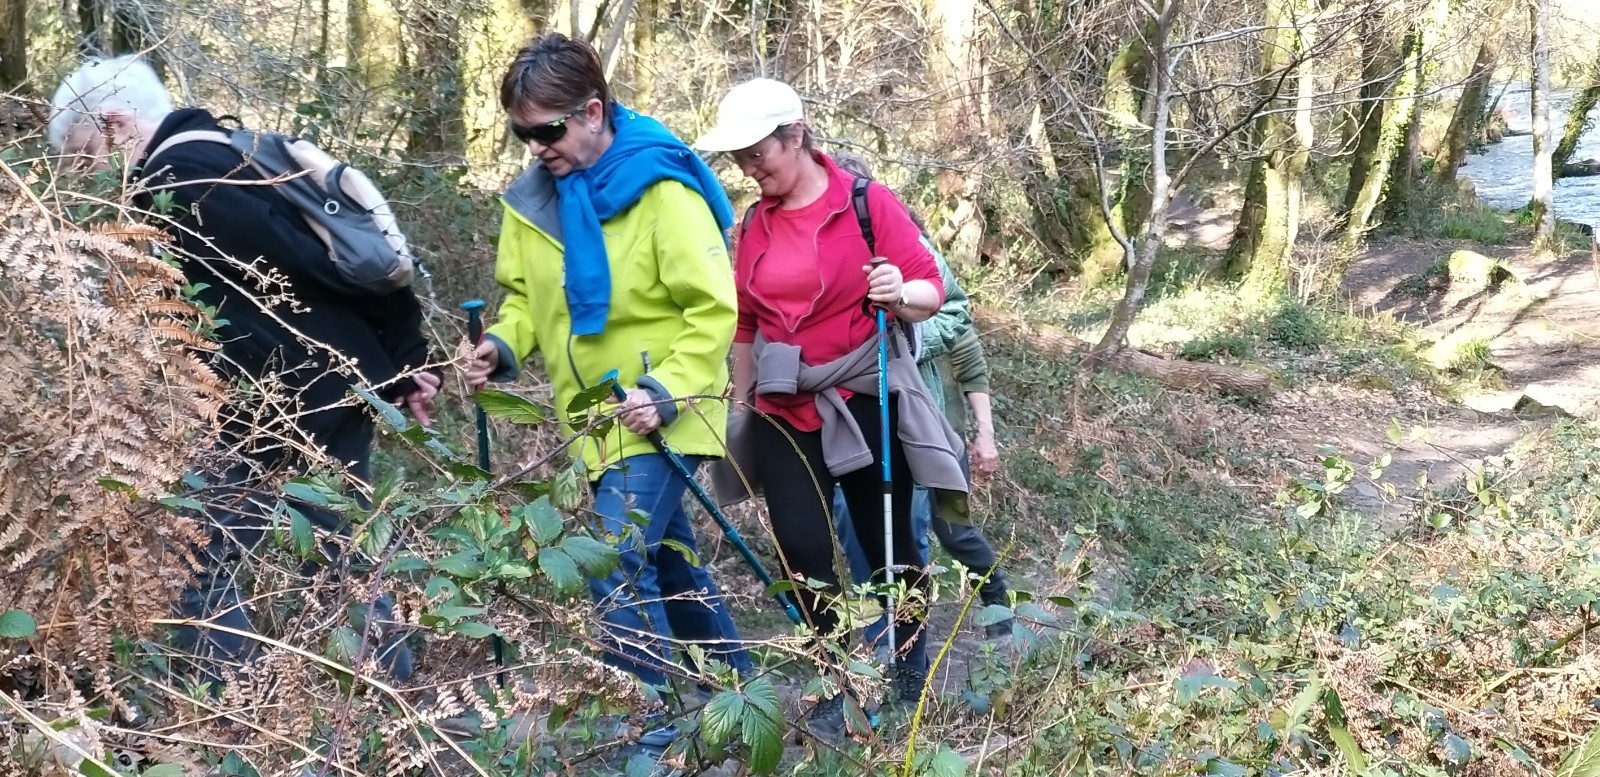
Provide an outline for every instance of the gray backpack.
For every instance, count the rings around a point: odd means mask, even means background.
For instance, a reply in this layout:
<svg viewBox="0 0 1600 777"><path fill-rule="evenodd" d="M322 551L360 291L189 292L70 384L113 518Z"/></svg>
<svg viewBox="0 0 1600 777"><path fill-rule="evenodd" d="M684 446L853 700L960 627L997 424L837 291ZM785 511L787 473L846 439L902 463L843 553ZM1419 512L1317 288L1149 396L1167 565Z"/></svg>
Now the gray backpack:
<svg viewBox="0 0 1600 777"><path fill-rule="evenodd" d="M167 139L150 154L144 169L160 170L153 160L165 151L181 143L203 141L231 146L265 181L275 181L274 188L301 213L315 234L321 239L341 276L358 290L381 296L411 285L415 260L387 201L364 173L338 160L310 142L276 133L240 129L231 131L199 130L178 133Z"/></svg>

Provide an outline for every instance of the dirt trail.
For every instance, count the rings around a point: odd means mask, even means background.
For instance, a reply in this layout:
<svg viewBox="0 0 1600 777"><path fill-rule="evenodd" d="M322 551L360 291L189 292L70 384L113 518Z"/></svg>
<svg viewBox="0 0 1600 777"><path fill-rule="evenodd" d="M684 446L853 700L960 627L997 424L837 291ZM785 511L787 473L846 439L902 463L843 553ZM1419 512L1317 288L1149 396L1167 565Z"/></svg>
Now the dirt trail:
<svg viewBox="0 0 1600 777"><path fill-rule="evenodd" d="M1319 385L1278 393L1266 404L1265 415L1241 420L1262 430L1270 448L1284 455L1283 468L1306 477L1318 470L1319 446L1332 446L1360 465L1389 452L1393 461L1380 482L1394 485L1400 494L1415 490L1416 477L1425 472L1431 485L1453 481L1509 447L1520 438L1562 416L1592 418L1600 408L1600 268L1587 249L1540 260L1525 246L1483 246L1466 240L1378 240L1354 264L1341 290L1356 313L1387 314L1419 328L1437 366L1445 366L1462 351L1483 348L1485 368L1497 374L1502 388L1451 402L1420 389L1366 389L1344 385ZM1168 244L1214 250L1225 248L1233 229L1234 211L1177 202ZM1461 278L1440 270L1455 251L1472 251L1502 264L1511 277ZM1377 518L1391 512L1379 488L1359 480L1352 501ZM1387 431L1397 422L1406 433L1400 446L1390 444Z"/></svg>

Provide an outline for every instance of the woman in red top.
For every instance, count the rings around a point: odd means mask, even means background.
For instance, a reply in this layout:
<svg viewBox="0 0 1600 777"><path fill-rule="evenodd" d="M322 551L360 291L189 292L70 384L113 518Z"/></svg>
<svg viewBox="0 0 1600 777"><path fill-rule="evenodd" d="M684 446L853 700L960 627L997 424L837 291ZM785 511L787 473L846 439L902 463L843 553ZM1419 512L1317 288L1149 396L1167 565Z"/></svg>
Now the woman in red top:
<svg viewBox="0 0 1600 777"><path fill-rule="evenodd" d="M752 352L758 343L794 346L804 367L829 364L866 351L877 338L876 323L865 302L884 307L893 318L915 323L933 316L944 300L940 274L905 206L882 184L871 183L866 197L878 254L887 260L875 265L852 204L853 177L814 147L798 94L781 82L759 79L734 87L719 105L718 124L694 144L706 151L729 152L744 174L759 184L761 199L736 229L735 280L739 296L739 321L732 352L735 398L746 400L754 393L754 408L766 421L751 420L748 431L759 454L758 475L779 549L790 573L818 580L838 591L829 498L837 482L844 493L867 556L881 566L884 555L880 418L877 396L837 390L872 454L849 462L852 470L830 474L824 442L831 442L816 392L768 393ZM894 564L913 587L924 585L910 514L913 482L905 450L896 435L891 441ZM922 625L914 616L898 625L899 658L892 687L899 700L918 699L928 670ZM842 697L834 696L811 713L812 728L819 734L837 736L843 729ZM809 620L821 634L831 632L838 621L819 595L802 589L797 597ZM890 424L896 426L906 403L891 403ZM843 413L832 422L848 427Z"/></svg>

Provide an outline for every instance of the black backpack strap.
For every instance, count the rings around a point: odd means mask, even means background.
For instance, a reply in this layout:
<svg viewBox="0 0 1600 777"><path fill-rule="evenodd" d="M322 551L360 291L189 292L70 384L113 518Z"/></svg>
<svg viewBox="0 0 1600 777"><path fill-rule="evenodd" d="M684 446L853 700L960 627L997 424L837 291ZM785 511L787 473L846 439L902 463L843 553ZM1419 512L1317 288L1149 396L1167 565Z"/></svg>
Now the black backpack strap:
<svg viewBox="0 0 1600 777"><path fill-rule="evenodd" d="M740 233L741 239L747 232L750 227L752 218L759 202L754 203L747 209L741 222Z"/></svg>
<svg viewBox="0 0 1600 777"><path fill-rule="evenodd" d="M877 257L877 253L868 200L868 190L871 179L857 176L854 180L852 188L852 203L860 230L872 257Z"/></svg>

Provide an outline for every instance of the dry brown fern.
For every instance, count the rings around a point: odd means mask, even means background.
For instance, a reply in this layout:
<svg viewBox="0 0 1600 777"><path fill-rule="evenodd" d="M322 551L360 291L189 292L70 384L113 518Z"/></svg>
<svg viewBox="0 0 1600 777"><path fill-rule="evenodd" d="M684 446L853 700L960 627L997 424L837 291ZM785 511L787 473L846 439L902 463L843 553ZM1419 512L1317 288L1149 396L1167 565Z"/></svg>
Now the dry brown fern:
<svg viewBox="0 0 1600 777"><path fill-rule="evenodd" d="M66 225L45 203L12 189L0 195L0 370L13 377L0 384L0 611L18 607L37 618L44 652L72 665L92 667L110 658L113 635L148 635L151 619L166 617L187 578L188 544L202 539L194 522L152 506L149 500L175 490L197 454L212 445L226 388L196 355L214 348L200 333L200 313L180 298L182 274L155 257L152 246L164 237L161 231L129 223L82 229Z"/></svg>

